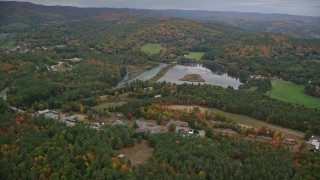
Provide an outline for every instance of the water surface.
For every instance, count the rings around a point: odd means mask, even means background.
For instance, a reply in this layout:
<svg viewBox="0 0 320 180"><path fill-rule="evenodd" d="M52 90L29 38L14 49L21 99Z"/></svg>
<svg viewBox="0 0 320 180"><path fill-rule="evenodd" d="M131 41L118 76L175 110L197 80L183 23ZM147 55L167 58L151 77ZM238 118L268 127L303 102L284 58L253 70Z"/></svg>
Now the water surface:
<svg viewBox="0 0 320 180"><path fill-rule="evenodd" d="M116 88L120 88L124 86L125 83L130 83L136 80L138 80L145 81L150 79L156 75L162 68L167 66L169 64L161 63L160 62L159 66L156 67L144 72L136 77L130 80L128 80L128 76L130 72L129 72L127 68L127 73L122 81L120 81L116 87Z"/></svg>
<svg viewBox="0 0 320 180"><path fill-rule="evenodd" d="M197 83L204 84L210 84L225 87L226 87L230 86L237 90L240 84L241 86L241 81L240 83L239 79L228 76L228 74L223 74L219 75L219 74L213 72L207 68L202 66L201 64L197 64L192 66L190 65L176 65L172 68L162 77L157 81L160 82L164 81L179 84L187 83L192 84L199 84ZM188 74L198 74L206 81L204 82L192 82L178 80L182 78Z"/></svg>

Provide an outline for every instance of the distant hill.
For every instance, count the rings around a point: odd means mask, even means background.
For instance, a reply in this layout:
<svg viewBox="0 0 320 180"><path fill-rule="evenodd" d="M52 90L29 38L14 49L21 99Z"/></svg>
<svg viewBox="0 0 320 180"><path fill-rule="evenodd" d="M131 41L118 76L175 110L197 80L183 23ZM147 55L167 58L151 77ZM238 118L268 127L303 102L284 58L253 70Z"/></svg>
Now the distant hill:
<svg viewBox="0 0 320 180"><path fill-rule="evenodd" d="M222 22L238 27L252 31L257 32L264 32L279 33L284 34L295 37L320 38L320 17L300 16L280 14L268 14L254 13L232 12L205 11L184 10L155 10L154 13L156 13L178 17L191 19L195 19L209 21L217 21Z"/></svg>
<svg viewBox="0 0 320 180"><path fill-rule="evenodd" d="M251 31L256 32L263 32L280 33L295 37L316 38L320 38L320 17L299 16L280 14L268 14L254 13L232 12L207 11L185 10L149 10L108 8L83 8L60 6L45 6L24 2L0 2L0 23L11 28L12 24L8 23L13 19L20 21L24 21L24 26L31 24L44 23L50 21L58 21L83 18L105 12L123 12L139 14L152 14L170 16L214 22L221 22ZM34 17L30 23L30 17Z"/></svg>
<svg viewBox="0 0 320 180"><path fill-rule="evenodd" d="M299 16L280 14L268 14L254 13L232 12L205 11L187 10L148 10L130 9L124 8L120 9L116 8L83 8L60 6L46 6L23 2L0 2L0 24L8 28L21 30L22 29L28 28L33 25L41 23L68 21L95 15L102 13L122 13L147 14L161 15L198 20L227 23L227 24L254 32L266 32L283 34L294 37L305 38L320 38L320 17ZM24 24L11 24L12 21L18 22Z"/></svg>

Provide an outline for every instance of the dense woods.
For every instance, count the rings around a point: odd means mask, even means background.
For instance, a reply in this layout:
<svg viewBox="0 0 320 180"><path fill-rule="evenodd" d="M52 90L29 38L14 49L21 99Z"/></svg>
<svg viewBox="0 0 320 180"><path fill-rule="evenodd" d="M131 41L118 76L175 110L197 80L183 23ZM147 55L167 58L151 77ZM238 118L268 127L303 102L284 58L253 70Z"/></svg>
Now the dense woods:
<svg viewBox="0 0 320 180"><path fill-rule="evenodd" d="M127 163L118 160L113 149L118 149L134 145L133 134L133 130L128 127L108 127L101 131L94 130L84 126L67 127L66 125L49 120L42 117L30 119L23 115L16 115L12 116L6 112L1 114L0 142L1 146L1 168L0 175L1 179L14 179L25 178L29 179L46 178L73 178L83 179L92 178L128 178L129 167Z"/></svg>
<svg viewBox="0 0 320 180"><path fill-rule="evenodd" d="M239 124L217 113L201 112L199 108L215 108L224 112L249 116L268 123L305 132L309 138L312 134L320 136L320 109L305 107L297 103L286 102L271 98L267 93L272 89L270 79L283 79L303 86L306 94L311 96L320 97L320 40L296 38L287 35L264 33L254 33L230 26L220 22L208 22L175 18L151 12L126 9L82 9L70 7L47 7L28 3L8 2L0 2L0 153L0 179L184 179L320 179L319 151L311 152L304 142L290 149L280 143L271 143L260 141L250 141L240 137L250 134L262 135L275 140L277 132L264 127L257 128L259 133L252 134L253 128L243 129ZM199 63L216 73L225 73L240 80L243 84L237 89L206 85L176 84L164 82L155 82L157 77L147 81L135 81L120 88L115 87L131 71L137 75L156 65L160 62L168 63L168 68L178 63ZM135 121L140 118L150 120L163 127L172 119L187 122L190 129L205 130L205 137L191 136L183 136L175 132L176 124L169 125L167 133L154 134L137 132L138 126ZM131 161L118 158L119 150L134 148L137 142L147 144L153 153L152 157L146 164L132 165ZM86 117L87 123L80 123L72 127L60 122L40 116L34 116L35 111L53 109L58 111L60 115L66 117L76 112ZM103 119L123 120L128 121L128 125L114 126L100 123L100 130L90 128L89 122L98 122ZM229 137L214 132L213 128L227 128L239 134ZM160 48L158 53L149 53L141 48L148 43ZM198 106L187 112L169 108L171 105ZM200 60L186 57L191 51L203 55ZM161 76L168 69L164 68L157 76ZM25 113L16 112L15 107L25 111ZM214 126L207 121L218 121Z"/></svg>
<svg viewBox="0 0 320 180"><path fill-rule="evenodd" d="M167 84L163 83L159 88L160 83L148 84L149 83L138 82L127 87L125 90L133 92L132 97L143 97L154 96L141 91L139 92L139 86L141 90L145 87L152 86L158 90L153 93L160 93L166 97L162 99L147 99L142 101L134 102L123 105L123 107L117 107L116 110L126 113L129 111L133 113L133 115L141 116L140 108L155 103L159 103L167 105L173 105L177 104L188 105L197 105L220 109L224 111L239 114L247 115L267 122L302 131L310 130L316 134L320 134L320 128L319 121L320 113L318 109L314 109L306 108L300 105L285 102L273 99L266 95L264 93L270 89L270 81L267 79L263 80L252 80L250 84L258 87L256 91L239 90L235 90L231 88L223 89L225 88L208 85L190 85L186 84L178 85ZM109 110L113 111L113 107Z"/></svg>
<svg viewBox="0 0 320 180"><path fill-rule="evenodd" d="M72 127L41 117L33 118L20 114L13 115L6 110L5 105L1 105L1 112L0 135L1 164L0 177L5 179L28 178L32 179L41 178L75 178L79 179L96 178L114 178L118 179L127 178L139 179L144 178L193 178L208 179L259 178L263 179L292 178L299 179L303 177L319 178L319 153L311 153L303 149L295 154L284 149L281 146L277 147L264 143L243 142L235 140L224 140L220 138L212 139L196 137L183 137L179 134L147 134L143 136L151 147L155 149L152 159L145 165L133 166L128 162L118 159L115 150L135 145L134 137L142 137L133 132L132 128L126 126L122 127L112 127L108 126L99 131L80 125Z"/></svg>

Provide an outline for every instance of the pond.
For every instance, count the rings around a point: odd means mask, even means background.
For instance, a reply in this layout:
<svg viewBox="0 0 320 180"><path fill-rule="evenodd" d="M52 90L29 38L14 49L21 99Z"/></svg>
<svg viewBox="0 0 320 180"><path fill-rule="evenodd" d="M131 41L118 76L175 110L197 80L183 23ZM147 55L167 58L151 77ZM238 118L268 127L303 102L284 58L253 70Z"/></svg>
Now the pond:
<svg viewBox="0 0 320 180"><path fill-rule="evenodd" d="M202 66L201 64L196 64L192 65L176 65L172 68L162 77L158 80L158 82L162 82L164 81L179 84L187 83L192 84L192 83L196 84L200 83L201 84L208 84L220 86L225 87L226 87L230 86L237 90L240 84L241 86L241 83L239 79L228 76L228 74L223 74L219 75L219 74L213 72L207 68ZM178 80L189 74L198 74L206 81L204 82L191 82Z"/></svg>
<svg viewBox="0 0 320 180"><path fill-rule="evenodd" d="M129 72L127 68L127 73L122 81L120 81L116 87L116 88L120 88L124 86L125 83L129 83L134 81L137 80L145 81L150 79L156 75L162 68L167 66L169 64L161 63L160 62L159 66L156 67L144 72L136 77L130 80L128 80L128 76L130 72Z"/></svg>

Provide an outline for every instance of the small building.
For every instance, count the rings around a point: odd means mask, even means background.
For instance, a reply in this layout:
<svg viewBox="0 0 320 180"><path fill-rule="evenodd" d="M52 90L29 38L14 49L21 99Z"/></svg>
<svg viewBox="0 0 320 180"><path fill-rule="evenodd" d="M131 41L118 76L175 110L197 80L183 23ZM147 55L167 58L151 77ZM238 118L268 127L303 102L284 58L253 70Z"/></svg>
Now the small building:
<svg viewBox="0 0 320 180"><path fill-rule="evenodd" d="M59 118L59 116L57 112L47 109L42 111L37 111L37 113L35 114L40 115L44 115L46 118L58 120Z"/></svg>
<svg viewBox="0 0 320 180"><path fill-rule="evenodd" d="M93 129L99 129L100 128L100 124L97 122L93 123L90 123L90 126L89 127Z"/></svg>
<svg viewBox="0 0 320 180"><path fill-rule="evenodd" d="M312 150L313 149L319 150L320 148L320 143L318 139L317 140L315 136L313 136L308 140L307 144L308 143Z"/></svg>
<svg viewBox="0 0 320 180"><path fill-rule="evenodd" d="M42 115L41 114L49 113L51 111L48 109L41 111L39 109L38 114Z"/></svg>
<svg viewBox="0 0 320 180"><path fill-rule="evenodd" d="M159 95L155 95L154 98L161 98L163 96Z"/></svg>
<svg viewBox="0 0 320 180"><path fill-rule="evenodd" d="M125 125L125 122L121 120L117 119L119 120L117 120L111 125L114 126L121 126Z"/></svg>
<svg viewBox="0 0 320 180"><path fill-rule="evenodd" d="M117 157L121 159L122 159L126 156L123 154L119 154Z"/></svg>
<svg viewBox="0 0 320 180"><path fill-rule="evenodd" d="M82 58L78 58L77 57L70 59L65 59L73 62L77 62L82 61Z"/></svg>
<svg viewBox="0 0 320 180"><path fill-rule="evenodd" d="M147 87L149 88L144 88L144 91L153 91L153 87Z"/></svg>
<svg viewBox="0 0 320 180"><path fill-rule="evenodd" d="M66 121L76 123L76 120L75 119L71 117L67 117L66 120Z"/></svg>

